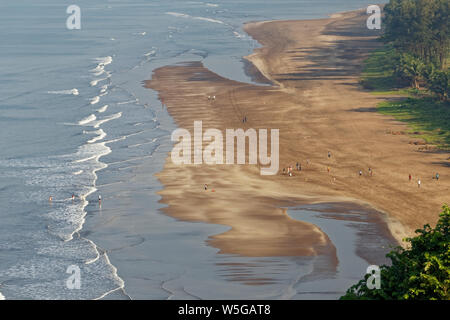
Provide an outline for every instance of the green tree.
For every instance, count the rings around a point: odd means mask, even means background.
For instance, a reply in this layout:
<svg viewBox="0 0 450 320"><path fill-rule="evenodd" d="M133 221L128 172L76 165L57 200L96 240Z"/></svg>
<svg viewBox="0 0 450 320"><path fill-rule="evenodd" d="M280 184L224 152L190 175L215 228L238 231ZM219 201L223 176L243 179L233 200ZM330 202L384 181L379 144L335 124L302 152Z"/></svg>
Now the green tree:
<svg viewBox="0 0 450 320"><path fill-rule="evenodd" d="M399 63L396 70L397 75L401 78L407 81L416 89L420 89L420 81L424 79L424 78L427 73L427 68L426 64L419 59L411 55L407 54L402 54L400 57Z"/></svg>
<svg viewBox="0 0 450 320"><path fill-rule="evenodd" d="M429 84L429 89L439 97L441 101L444 101L449 99L450 91L450 70L445 70L447 71L434 71L430 77Z"/></svg>
<svg viewBox="0 0 450 320"><path fill-rule="evenodd" d="M450 32L449 5L449 0L392 0L384 7L384 21L385 31L383 37L385 41L393 44L396 49L403 53L408 53L420 59L426 64L431 63L435 64L441 69L446 68L446 60L449 54L450 40L449 36Z"/></svg>
<svg viewBox="0 0 450 320"><path fill-rule="evenodd" d="M348 290L340 300L450 300L450 208L445 204L439 220L434 229L427 224L421 229L416 230L417 236L405 239L409 244L408 248L397 247L386 256L392 260L392 266L380 266L381 274L381 289L367 289L368 275Z"/></svg>

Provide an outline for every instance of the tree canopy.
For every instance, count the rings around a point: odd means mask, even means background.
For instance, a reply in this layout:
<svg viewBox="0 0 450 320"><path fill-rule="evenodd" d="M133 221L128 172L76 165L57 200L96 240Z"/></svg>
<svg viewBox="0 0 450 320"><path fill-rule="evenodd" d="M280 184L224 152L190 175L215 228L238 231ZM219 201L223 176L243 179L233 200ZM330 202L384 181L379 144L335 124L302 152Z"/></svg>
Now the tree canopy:
<svg viewBox="0 0 450 320"><path fill-rule="evenodd" d="M385 15L384 20L385 31L384 36L384 40L391 43L403 53L409 53L421 59L426 63L434 63L441 69L445 69L450 46L450 40L449 36L450 32L449 12L450 0L391 0L384 8Z"/></svg>
<svg viewBox="0 0 450 320"><path fill-rule="evenodd" d="M386 255L392 262L391 266L384 265L380 267L381 289L369 289L367 285L368 275L348 290L341 300L450 300L450 294L450 209L448 205L444 205L438 221L434 229L427 224L421 229L416 230L417 236L405 239L409 244L409 248L398 247Z"/></svg>

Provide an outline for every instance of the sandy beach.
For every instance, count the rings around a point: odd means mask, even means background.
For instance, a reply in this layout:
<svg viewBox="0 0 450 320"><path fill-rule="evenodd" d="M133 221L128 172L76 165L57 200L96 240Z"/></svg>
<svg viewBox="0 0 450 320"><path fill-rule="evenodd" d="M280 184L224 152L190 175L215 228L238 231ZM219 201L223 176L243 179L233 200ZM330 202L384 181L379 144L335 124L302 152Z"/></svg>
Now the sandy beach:
<svg viewBox="0 0 450 320"><path fill-rule="evenodd" d="M180 220L203 222L228 226L229 230L208 239L208 244L224 253L248 256L302 256L327 255L335 262L336 250L326 233L315 225L293 219L286 214L285 207L326 202L341 203L351 208L352 204L375 209L384 215L392 235L398 242L426 223L435 224L442 204L450 201L450 173L448 153L422 150L420 146L413 144L414 137L404 134L408 129L405 124L376 112L375 105L390 97L376 96L362 89L359 84L362 63L370 51L382 45L376 39L381 33L366 28L367 14L363 10L333 15L328 19L300 21L278 21L247 23L244 30L262 45L246 58L255 68L247 66L254 79L272 85L257 85L238 82L224 78L206 69L201 63L191 62L159 68L144 85L157 91L161 100L178 126L193 132L194 121L203 121L203 129L216 128L224 132L228 128L280 129L280 169L277 175L261 176L258 165L174 165L168 155L163 171L156 175L165 187L160 193L165 213ZM282 168L294 167L294 176L282 175ZM431 179L437 171L442 178L438 181ZM295 171L296 162L301 163L302 171ZM423 184L419 189L416 182L420 178ZM368 168L372 168L373 176L369 175ZM407 180L410 173L413 177L412 181ZM244 124L242 118L247 117L248 121ZM215 100L207 99L214 94Z"/></svg>

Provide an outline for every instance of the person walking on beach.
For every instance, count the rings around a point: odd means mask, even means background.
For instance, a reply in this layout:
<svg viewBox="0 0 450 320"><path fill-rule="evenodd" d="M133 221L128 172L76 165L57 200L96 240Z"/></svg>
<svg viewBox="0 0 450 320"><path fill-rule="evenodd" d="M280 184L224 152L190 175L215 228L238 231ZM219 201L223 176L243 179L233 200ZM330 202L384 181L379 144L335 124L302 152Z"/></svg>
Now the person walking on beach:
<svg viewBox="0 0 450 320"><path fill-rule="evenodd" d="M328 173L330 173L330 169L331 170L329 166L327 168Z"/></svg>
<svg viewBox="0 0 450 320"><path fill-rule="evenodd" d="M421 185L421 181L419 178L417 182L418 183L418 187L419 189Z"/></svg>
<svg viewBox="0 0 450 320"><path fill-rule="evenodd" d="M52 202L53 199L51 195L49 198L49 202Z"/></svg>
<svg viewBox="0 0 450 320"><path fill-rule="evenodd" d="M332 152L328 151L328 158L331 158L331 153Z"/></svg>
<svg viewBox="0 0 450 320"><path fill-rule="evenodd" d="M75 199L75 195L73 193L72 195L72 201L76 200Z"/></svg>
<svg viewBox="0 0 450 320"><path fill-rule="evenodd" d="M436 180L439 180L439 173L436 173Z"/></svg>
<svg viewBox="0 0 450 320"><path fill-rule="evenodd" d="M410 174L409 174L409 179L410 183L412 179L412 175Z"/></svg>
<svg viewBox="0 0 450 320"><path fill-rule="evenodd" d="M208 187L206 183L204 186L204 190L206 191Z"/></svg>
<svg viewBox="0 0 450 320"><path fill-rule="evenodd" d="M359 176L362 176L362 170L359 170Z"/></svg>
<svg viewBox="0 0 450 320"><path fill-rule="evenodd" d="M373 173L371 168L369 168L368 171L369 171L369 175L372 176L373 176Z"/></svg>
<svg viewBox="0 0 450 320"><path fill-rule="evenodd" d="M296 166L297 171L299 171L299 163L297 161Z"/></svg>
<svg viewBox="0 0 450 320"><path fill-rule="evenodd" d="M98 201L101 206L102 199L101 195L98 195Z"/></svg>

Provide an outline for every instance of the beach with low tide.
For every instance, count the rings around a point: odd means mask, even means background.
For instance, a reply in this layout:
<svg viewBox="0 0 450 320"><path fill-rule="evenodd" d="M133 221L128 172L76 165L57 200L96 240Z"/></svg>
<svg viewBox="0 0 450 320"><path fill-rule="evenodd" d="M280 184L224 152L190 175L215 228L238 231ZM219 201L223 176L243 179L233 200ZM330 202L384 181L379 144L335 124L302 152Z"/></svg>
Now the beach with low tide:
<svg viewBox="0 0 450 320"><path fill-rule="evenodd" d="M438 171L448 176L449 171L441 167L449 155L444 153L419 151L417 146L409 143L410 137L390 133L407 131L405 125L375 111L376 104L390 97L376 96L362 89L359 82L363 62L370 52L378 48L380 31L368 29L366 25L367 13L363 10L335 14L327 19L300 21L282 21L252 22L245 25L245 31L261 44L247 59L253 66L248 68L255 79L263 79L261 85L242 83L225 78L209 70L202 63L190 62L156 69L146 86L158 92L160 99L178 126L193 133L194 121L202 121L203 131L214 127L225 133L226 129L279 129L279 143L280 169L276 175L260 175L260 165L242 165L176 164L168 157L163 171L156 175L165 187L160 192L165 214L184 221L204 222L228 226L228 231L210 236L207 244L218 249L219 253L255 257L296 256L321 256L328 257L322 267L332 269L341 262L336 252L336 245L318 219L313 222L298 215L287 214L287 209L326 203L329 211L344 207L344 212L361 211L370 212L377 230L393 243L401 244L401 240L426 223L435 222L441 205L448 199L449 182L433 181L433 172ZM415 177L429 177L421 188L407 178L412 171ZM355 247L371 244L370 233L365 233ZM359 250L357 252L370 257L371 250ZM282 172L291 166L293 175ZM337 225L340 216L330 217ZM353 246L353 241L349 240L343 247ZM374 250L374 257L381 255Z"/></svg>

